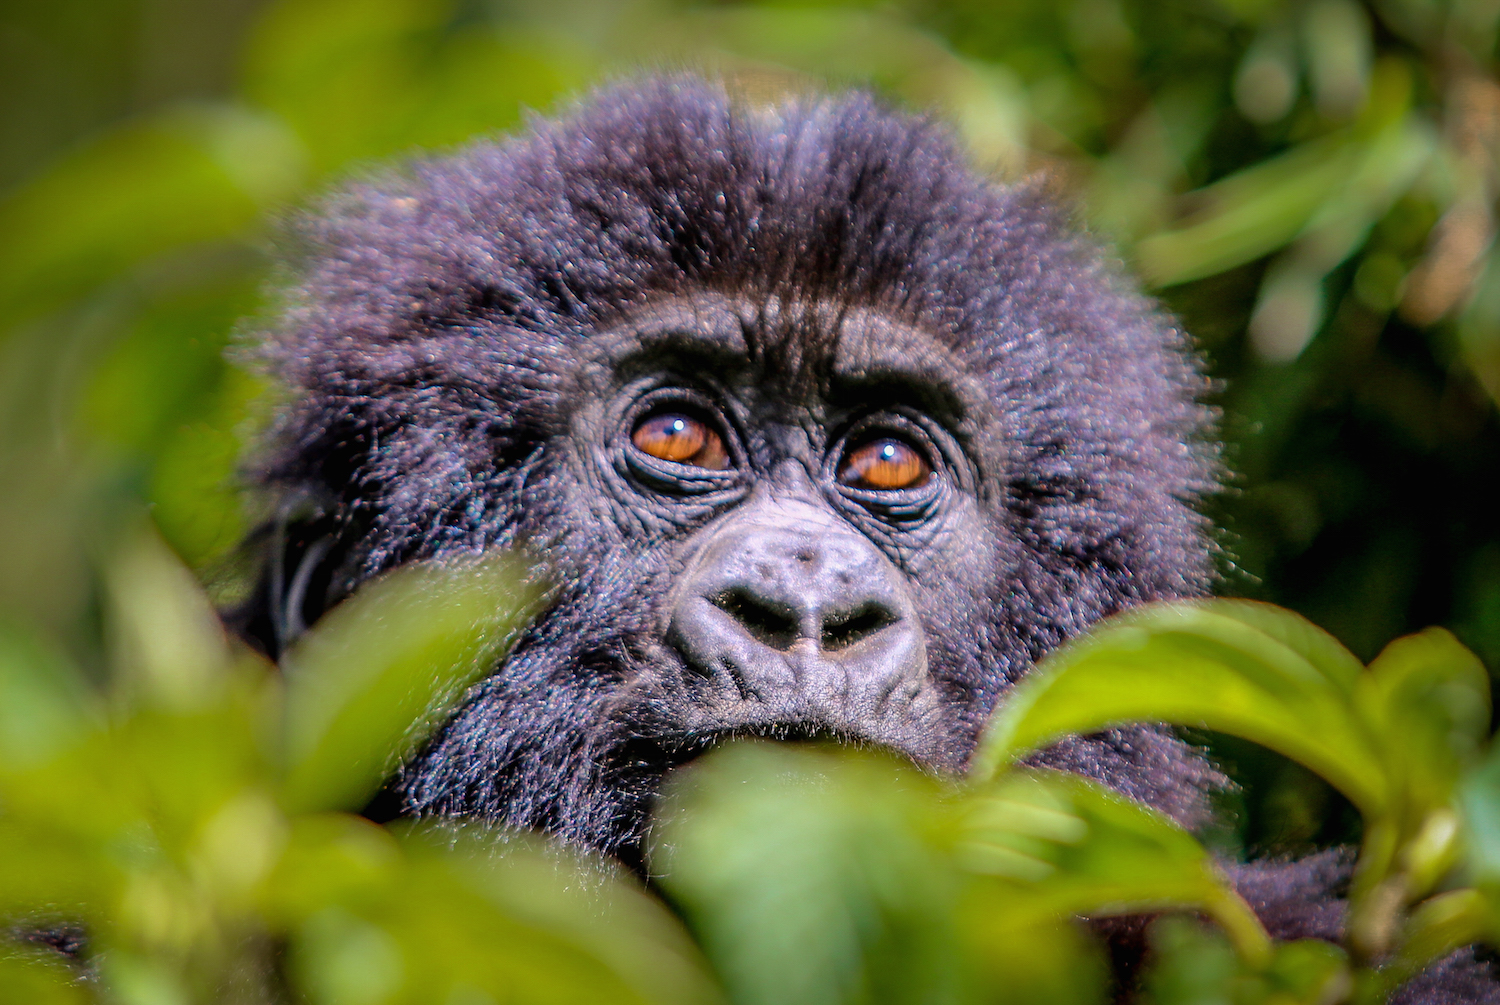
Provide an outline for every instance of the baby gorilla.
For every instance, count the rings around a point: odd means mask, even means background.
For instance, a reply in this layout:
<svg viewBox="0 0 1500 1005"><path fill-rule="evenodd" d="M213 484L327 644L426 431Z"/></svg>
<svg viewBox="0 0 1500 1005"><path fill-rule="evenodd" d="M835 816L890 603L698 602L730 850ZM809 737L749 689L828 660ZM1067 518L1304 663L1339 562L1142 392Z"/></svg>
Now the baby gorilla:
<svg viewBox="0 0 1500 1005"><path fill-rule="evenodd" d="M1217 483L1205 381L1182 333L1066 229L1036 187L1001 187L973 173L938 125L885 110L863 95L756 105L692 78L620 86L514 140L482 144L343 191L307 219L299 278L262 353L291 396L261 475L283 501L265 581L244 629L274 651L365 579L407 560L500 547L525 548L555 585L546 610L395 784L403 813L476 817L546 831L637 864L643 828L662 775L726 735L830 738L889 747L930 768L961 770L995 704L1038 657L1107 614L1147 601L1202 595L1211 581L1211 536L1194 503ZM1093 776L1192 825L1221 776L1168 732L1142 726L1073 740L1048 751L1044 763ZM1247 869L1241 883L1277 935L1337 937L1343 862L1327 856L1297 865ZM1468 958L1451 961L1421 994L1468 1001L1492 986Z"/></svg>

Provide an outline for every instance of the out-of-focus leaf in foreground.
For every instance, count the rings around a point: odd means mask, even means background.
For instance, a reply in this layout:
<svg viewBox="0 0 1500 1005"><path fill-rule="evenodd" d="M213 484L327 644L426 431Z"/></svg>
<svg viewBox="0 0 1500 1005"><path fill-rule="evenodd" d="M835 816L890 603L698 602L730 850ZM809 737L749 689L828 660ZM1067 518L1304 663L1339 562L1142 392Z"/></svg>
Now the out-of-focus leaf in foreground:
<svg viewBox="0 0 1500 1005"><path fill-rule="evenodd" d="M1382 812L1391 796L1369 733L1357 719L1349 702L1359 669L1358 660L1330 658L1331 648L1321 642L1314 653L1300 652L1294 638L1317 638L1316 630L1294 614L1234 601L1147 607L1118 617L1050 656L1008 696L975 757L975 771L982 775L1068 733L1087 732L1126 722L1159 721L1207 727L1251 739L1303 762L1339 787L1363 812Z"/></svg>
<svg viewBox="0 0 1500 1005"><path fill-rule="evenodd" d="M0 802L0 932L82 931L95 981L81 985L39 945L0 939L0 1001L157 1003L310 1001L315 1003L460 1001L697 1003L716 1001L717 992L685 934L662 905L605 866L453 829L396 834L337 808L359 805L444 707L485 670L527 615L535 598L520 565L503 557L414 566L375 583L302 638L283 680L271 666L228 642L188 573L150 532L128 535L103 575L114 672L104 694L93 694L59 656L13 632L0 637L0 753Z"/></svg>
<svg viewBox="0 0 1500 1005"><path fill-rule="evenodd" d="M980 778L1067 733L1090 732L1127 722L1153 721L1209 728L1250 739L1308 766L1343 791L1363 814L1363 846L1350 893L1347 947L1362 968L1354 976L1361 1000L1376 1000L1400 979L1472 939L1483 926L1484 902L1452 890L1428 898L1455 871L1465 840L1456 798L1466 771L1475 765L1489 727L1489 678L1475 656L1440 628L1397 640L1365 669L1333 640L1290 611L1241 602L1211 601L1143 608L1112 619L1050 657L1003 702L974 761ZM1463 783L1480 869L1492 853L1482 825L1494 812L1481 771Z"/></svg>
<svg viewBox="0 0 1500 1005"><path fill-rule="evenodd" d="M1048 772L1016 772L972 789L956 789L881 757L840 751L746 743L714 753L676 779L654 830L651 863L666 890L682 905L735 999L742 1002L985 1001L999 989L1021 1001L1096 1002L1103 993L1103 973L1075 918L1180 909L1205 914L1219 922L1252 968L1272 962L1272 948L1252 913L1225 882L1201 845L1162 815L1078 777Z"/></svg>
<svg viewBox="0 0 1500 1005"><path fill-rule="evenodd" d="M287 771L283 798L293 809L360 808L388 774L404 760L464 688L491 667L530 615L538 592L525 584L524 569L515 561L491 557L483 561L455 561L412 568L367 585L357 597L335 609L282 659L286 679L285 744Z"/></svg>

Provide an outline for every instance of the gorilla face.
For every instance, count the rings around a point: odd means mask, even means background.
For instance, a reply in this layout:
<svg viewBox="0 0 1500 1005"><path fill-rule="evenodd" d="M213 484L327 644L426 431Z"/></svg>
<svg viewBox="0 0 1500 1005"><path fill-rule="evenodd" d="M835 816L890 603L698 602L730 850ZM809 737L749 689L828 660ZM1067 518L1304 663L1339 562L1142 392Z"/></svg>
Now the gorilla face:
<svg viewBox="0 0 1500 1005"><path fill-rule="evenodd" d="M889 747L934 770L961 770L985 716L1033 660L1104 615L1142 601L1202 593L1209 578L1209 544L1192 502L1215 483L1201 376L1179 333L1068 231L1035 189L1001 187L971 172L938 126L882 109L862 95L756 107L690 78L619 87L511 142L488 144L338 193L303 223L306 250L262 358L291 394L259 476L284 502L265 581L244 629L273 649L368 577L404 561L499 546L525 548L555 587L549 607L396 783L406 812L474 816L549 832L632 859L662 774L727 735L821 737ZM1167 734L1141 727L1067 742L1044 757L1190 819L1214 774Z"/></svg>
<svg viewBox="0 0 1500 1005"><path fill-rule="evenodd" d="M815 310L789 311L706 294L689 301L673 298L639 313L600 337L599 384L582 395L567 438L577 449L570 496L606 501L594 520L616 529L608 562L655 566L664 588L643 591L636 603L648 617L634 647L641 655L632 689L666 719L665 736L693 745L715 735L750 731L819 733L891 746L924 763L958 766L969 735L962 697L981 683L968 662L926 642L946 612L986 609L959 597L978 593L1001 560L1002 529L986 516L980 497L994 498L995 457L987 450L985 401L949 354L922 333L863 312L830 319ZM788 361L777 343L819 350Z"/></svg>

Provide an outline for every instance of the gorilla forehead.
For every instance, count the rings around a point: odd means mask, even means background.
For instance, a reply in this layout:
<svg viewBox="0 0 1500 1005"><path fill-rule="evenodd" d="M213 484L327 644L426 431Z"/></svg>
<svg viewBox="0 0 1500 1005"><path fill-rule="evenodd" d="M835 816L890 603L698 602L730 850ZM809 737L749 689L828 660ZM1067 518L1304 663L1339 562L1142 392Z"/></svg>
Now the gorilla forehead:
<svg viewBox="0 0 1500 1005"><path fill-rule="evenodd" d="M1148 306L1100 271L1086 248L1065 237L1037 189L991 185L969 170L940 126L891 112L859 94L750 109L703 81L676 79L608 91L563 120L537 122L527 136L497 144L479 144L455 157L416 163L405 173L350 186L304 227L314 252L294 315L299 336L280 362L311 378L335 355L347 367L351 341L368 350L356 378L395 380L430 371L431 340L506 331L500 342L544 354L661 293L719 289L767 302L876 307L957 344L980 345L995 364L1042 341L1067 352L1070 338L1132 346L1131 328L1157 326Z"/></svg>
<svg viewBox="0 0 1500 1005"><path fill-rule="evenodd" d="M575 392L581 398L611 394L632 378L668 370L689 378L713 373L718 381L758 399L759 413L810 412L813 420L826 420L829 405L869 405L875 395L906 396L959 433L977 432L992 416L997 400L974 374L963 354L925 331L866 308L815 302L787 303L775 297L754 300L710 290L684 297L661 297L580 343Z"/></svg>

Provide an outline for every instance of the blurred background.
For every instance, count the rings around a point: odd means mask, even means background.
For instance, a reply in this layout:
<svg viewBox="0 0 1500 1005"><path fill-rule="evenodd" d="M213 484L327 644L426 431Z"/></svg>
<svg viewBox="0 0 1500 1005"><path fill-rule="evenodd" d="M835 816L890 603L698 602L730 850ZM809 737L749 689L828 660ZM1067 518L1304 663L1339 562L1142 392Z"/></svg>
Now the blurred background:
<svg viewBox="0 0 1500 1005"><path fill-rule="evenodd" d="M1441 623L1500 669L1500 251L1494 244L1500 105L1495 56L1500 0L1015 0L893 0L861 3L527 0L0 0L0 633L103 671L111 659L110 600L120 542L149 525L227 604L246 586L234 546L258 517L235 484L243 445L274 406L266 388L231 361L237 334L253 328L273 266L277 222L336 179L413 151L447 148L553 110L594 82L644 68L696 68L729 76L752 91L858 84L951 121L980 169L1007 180L1042 172L1088 230L1130 265L1194 335L1218 383L1230 482L1211 510L1223 530L1223 592L1269 600L1309 615L1367 660L1395 635ZM1349 836L1348 810L1311 774L1225 738L1205 737L1243 785L1230 797L1224 843L1258 852L1293 851Z"/></svg>

